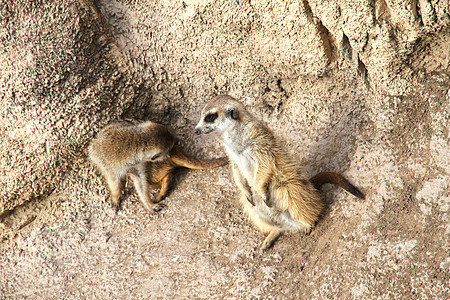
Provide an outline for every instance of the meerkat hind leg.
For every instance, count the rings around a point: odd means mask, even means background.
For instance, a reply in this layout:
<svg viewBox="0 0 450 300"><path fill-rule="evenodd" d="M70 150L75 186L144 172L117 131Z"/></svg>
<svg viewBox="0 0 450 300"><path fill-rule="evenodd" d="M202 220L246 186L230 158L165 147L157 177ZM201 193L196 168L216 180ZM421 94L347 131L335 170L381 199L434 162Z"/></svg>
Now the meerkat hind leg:
<svg viewBox="0 0 450 300"><path fill-rule="evenodd" d="M261 249L262 250L266 250L272 246L272 245L281 234L282 232L278 230L272 230L267 236L262 244Z"/></svg>
<svg viewBox="0 0 450 300"><path fill-rule="evenodd" d="M115 209L117 212L120 208L120 200L122 185L122 179L115 176L105 176L110 193L110 196L112 205Z"/></svg>
<svg viewBox="0 0 450 300"><path fill-rule="evenodd" d="M312 226L308 226L310 227L305 227L304 229L304 233L308 235L309 234L310 234L313 228Z"/></svg>
<svg viewBox="0 0 450 300"><path fill-rule="evenodd" d="M163 200L167 195L169 191L172 180L172 175L170 172L165 176L164 176L160 182L161 186L161 188L158 196L157 197L156 202L159 202Z"/></svg>
<svg viewBox="0 0 450 300"><path fill-rule="evenodd" d="M150 199L148 193L148 184L146 180L146 177L142 174L144 173L139 172L139 175L134 174L130 174L130 176L133 180L136 191L140 200L146 209L151 212L156 212L160 211L163 207L162 205L154 203Z"/></svg>

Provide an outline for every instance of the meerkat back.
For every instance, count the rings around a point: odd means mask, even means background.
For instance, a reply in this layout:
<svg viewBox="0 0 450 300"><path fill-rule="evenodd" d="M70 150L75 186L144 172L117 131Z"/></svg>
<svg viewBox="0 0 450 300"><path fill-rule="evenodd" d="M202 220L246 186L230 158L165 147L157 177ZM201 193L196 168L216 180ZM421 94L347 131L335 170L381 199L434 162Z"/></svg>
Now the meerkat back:
<svg viewBox="0 0 450 300"><path fill-rule="evenodd" d="M123 167L137 163L141 160L154 160L166 152L170 151L174 144L175 140L169 130L164 126L150 121L136 125L130 122L125 122L115 122L105 127L92 142L89 148L89 158L98 166L102 168L114 169L117 167Z"/></svg>
<svg viewBox="0 0 450 300"><path fill-rule="evenodd" d="M98 167L102 170L107 169L114 169L123 165L129 160L131 153L135 152L133 148L135 148L132 142L134 133L131 129L133 125L125 122L116 122L108 125L103 129L99 133L92 141L88 149L88 153L89 157L94 163Z"/></svg>

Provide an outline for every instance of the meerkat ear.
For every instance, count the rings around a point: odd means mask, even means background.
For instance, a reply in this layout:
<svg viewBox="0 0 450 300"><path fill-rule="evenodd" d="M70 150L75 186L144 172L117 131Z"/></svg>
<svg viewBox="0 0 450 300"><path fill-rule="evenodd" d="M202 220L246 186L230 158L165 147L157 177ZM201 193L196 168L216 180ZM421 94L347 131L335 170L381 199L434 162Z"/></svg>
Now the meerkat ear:
<svg viewBox="0 0 450 300"><path fill-rule="evenodd" d="M238 120L239 118L239 113L236 108L230 107L232 108L228 108L225 112L225 116L231 118L235 120Z"/></svg>

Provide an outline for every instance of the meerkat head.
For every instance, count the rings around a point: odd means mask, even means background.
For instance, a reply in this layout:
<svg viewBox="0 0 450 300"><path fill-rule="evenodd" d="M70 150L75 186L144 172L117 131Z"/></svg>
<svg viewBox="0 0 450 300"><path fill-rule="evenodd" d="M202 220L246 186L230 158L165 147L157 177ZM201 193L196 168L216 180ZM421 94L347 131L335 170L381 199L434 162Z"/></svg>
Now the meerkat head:
<svg viewBox="0 0 450 300"><path fill-rule="evenodd" d="M195 134L207 134L216 131L223 132L235 126L241 120L243 109L241 104L236 100L230 96L226 95L222 95L214 98L204 107L201 114L201 118L195 129Z"/></svg>

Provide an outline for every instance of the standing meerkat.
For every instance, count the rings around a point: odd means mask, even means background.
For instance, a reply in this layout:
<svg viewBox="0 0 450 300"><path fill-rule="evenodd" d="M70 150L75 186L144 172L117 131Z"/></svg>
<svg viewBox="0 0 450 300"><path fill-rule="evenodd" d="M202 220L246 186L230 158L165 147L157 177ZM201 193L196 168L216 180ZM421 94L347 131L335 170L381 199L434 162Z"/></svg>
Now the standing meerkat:
<svg viewBox="0 0 450 300"><path fill-rule="evenodd" d="M120 197L124 178L127 174L131 177L140 200L148 211L158 212L163 206L157 203L166 197L172 180L174 168L183 167L194 169L205 169L217 167L224 165L229 161L225 158L221 158L209 160L200 160L187 156L176 143L176 139L165 126L149 121L138 124L123 121L113 123L105 127L92 141L88 148L88 155L90 159L98 168L106 180L111 196L112 205L118 210L120 205ZM148 188L150 184L159 184L161 189L155 201L151 201Z"/></svg>
<svg viewBox="0 0 450 300"><path fill-rule="evenodd" d="M240 201L243 205L245 211L260 230L267 235L262 245L263 250L269 248L282 232L297 232L302 230L309 233L318 220L324 209L324 203L318 189L324 183L335 183L361 199L365 196L342 176L333 172L321 172L309 180L302 171L295 158L289 154L275 137L270 129L252 115L236 100L230 96L224 95L216 97L203 108L200 121L194 130L196 134L206 134L216 131L222 133L224 146L232 166L233 175L237 186L242 194Z"/></svg>

